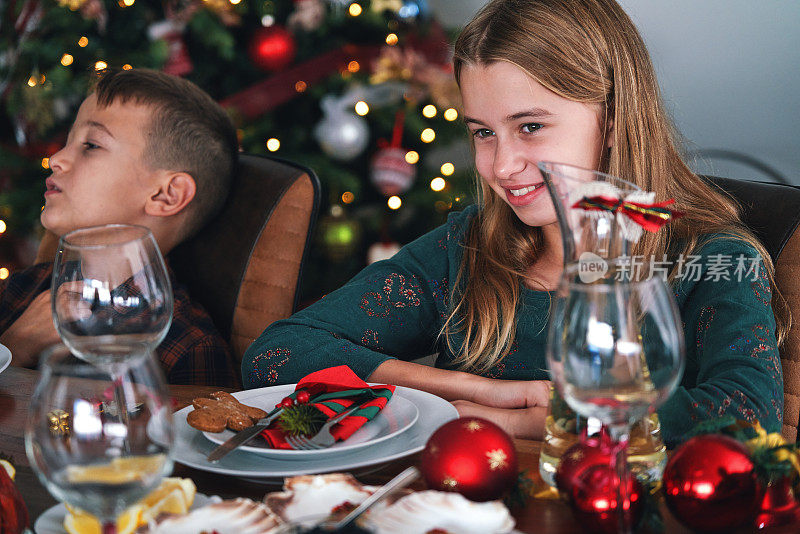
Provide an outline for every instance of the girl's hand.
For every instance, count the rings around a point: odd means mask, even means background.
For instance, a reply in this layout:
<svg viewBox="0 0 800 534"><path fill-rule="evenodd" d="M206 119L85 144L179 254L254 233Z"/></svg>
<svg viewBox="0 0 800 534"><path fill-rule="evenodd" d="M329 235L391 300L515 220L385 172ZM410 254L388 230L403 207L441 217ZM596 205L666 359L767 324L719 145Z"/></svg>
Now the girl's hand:
<svg viewBox="0 0 800 534"><path fill-rule="evenodd" d="M490 407L462 400L452 402L462 417L476 417L488 420L496 424L514 438L542 440L544 432L544 424L547 411L547 407L534 406L526 408L511 409Z"/></svg>
<svg viewBox="0 0 800 534"><path fill-rule="evenodd" d="M511 408L548 407L549 401L550 381L541 380L534 381L483 379L472 396L467 398L475 403L488 407L503 408Z"/></svg>

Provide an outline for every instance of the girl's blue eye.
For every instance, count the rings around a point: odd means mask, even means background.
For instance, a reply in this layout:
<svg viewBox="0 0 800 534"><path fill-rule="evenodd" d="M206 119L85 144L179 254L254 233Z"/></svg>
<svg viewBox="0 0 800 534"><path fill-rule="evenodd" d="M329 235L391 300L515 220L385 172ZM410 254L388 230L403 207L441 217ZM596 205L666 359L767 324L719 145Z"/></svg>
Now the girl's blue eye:
<svg viewBox="0 0 800 534"><path fill-rule="evenodd" d="M477 138L485 138L490 136L494 134L491 130L484 128L480 128L482 129L476 129L473 133L472 135Z"/></svg>
<svg viewBox="0 0 800 534"><path fill-rule="evenodd" d="M524 133L532 133L542 128L543 126L542 124L538 123L525 123L527 124L523 124L521 128Z"/></svg>

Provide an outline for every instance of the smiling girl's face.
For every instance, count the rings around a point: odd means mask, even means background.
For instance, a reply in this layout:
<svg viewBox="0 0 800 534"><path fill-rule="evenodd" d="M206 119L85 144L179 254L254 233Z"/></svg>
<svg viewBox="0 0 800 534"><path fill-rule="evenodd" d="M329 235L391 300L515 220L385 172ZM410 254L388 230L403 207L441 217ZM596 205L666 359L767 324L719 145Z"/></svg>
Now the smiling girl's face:
<svg viewBox="0 0 800 534"><path fill-rule="evenodd" d="M519 67L504 61L490 64L465 66L461 72L460 85L464 109L464 119L473 137L476 169L482 178L514 211L521 221L530 226L543 226L556 223L556 215L537 166L539 161L553 161L591 169L598 169L609 132L605 132L601 104L576 102L559 96L541 85Z"/></svg>

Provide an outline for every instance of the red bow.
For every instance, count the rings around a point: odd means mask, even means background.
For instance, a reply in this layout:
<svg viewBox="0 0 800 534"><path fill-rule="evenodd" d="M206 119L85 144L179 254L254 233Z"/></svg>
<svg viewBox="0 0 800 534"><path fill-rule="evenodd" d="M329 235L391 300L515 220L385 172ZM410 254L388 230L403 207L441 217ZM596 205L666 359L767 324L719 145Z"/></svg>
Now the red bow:
<svg viewBox="0 0 800 534"><path fill-rule="evenodd" d="M674 203L674 198L658 203L650 204L626 201L620 199L601 196L583 198L574 204L572 208L579 208L589 211L607 211L615 213L621 212L648 231L655 232L667 224L673 219L681 217L685 213L664 207Z"/></svg>

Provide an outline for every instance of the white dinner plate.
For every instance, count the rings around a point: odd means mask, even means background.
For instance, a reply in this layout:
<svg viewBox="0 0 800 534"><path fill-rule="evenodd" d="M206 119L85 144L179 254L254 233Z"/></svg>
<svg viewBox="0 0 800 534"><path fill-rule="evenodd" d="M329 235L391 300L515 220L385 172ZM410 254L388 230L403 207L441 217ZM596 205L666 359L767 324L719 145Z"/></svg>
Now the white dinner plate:
<svg viewBox="0 0 800 534"><path fill-rule="evenodd" d="M12 359L12 355L9 349L5 345L0 344L0 372L6 369L10 364Z"/></svg>
<svg viewBox="0 0 800 534"><path fill-rule="evenodd" d="M422 450L431 434L443 424L459 416L452 404L432 394L409 388L398 386L394 395L409 400L418 410L419 416L416 422L406 431L392 439L354 450L346 450L332 454L304 457L302 462L292 458L268 456L240 450L233 451L216 463L207 462L207 456L217 445L205 438L204 434L188 425L185 417L193 408L189 406L174 413L175 439L173 457L175 461L194 468L210 472L241 477L264 483L280 483L284 477L299 475L352 470L377 465L410 455ZM255 396L263 395L268 390L284 397L295 389L295 384L244 391L235 395L242 400Z"/></svg>
<svg viewBox="0 0 800 534"><path fill-rule="evenodd" d="M66 534L63 524L67 512L63 503L59 503L46 510L34 523L34 530L35 534ZM196 493L190 511L206 505L215 500L220 500L219 497L210 497L200 493Z"/></svg>
<svg viewBox="0 0 800 534"><path fill-rule="evenodd" d="M271 456L290 458L303 458L352 450L374 445L380 442L394 437L410 428L418 418L419 412L416 406L401 394L393 394L385 407L371 420L366 423L347 439L336 443L332 446L324 449L308 450L277 449L270 447L267 441L259 436L255 437L246 444L238 448L243 451ZM233 396L242 403L263 409L268 412L287 395L272 388L265 390L251 390L234 393ZM227 430L219 433L203 432L206 438L218 445L220 445L236 434L232 431Z"/></svg>

